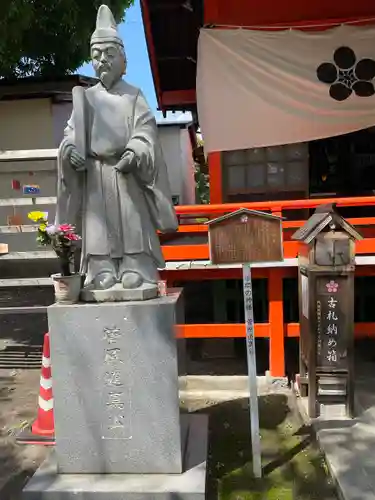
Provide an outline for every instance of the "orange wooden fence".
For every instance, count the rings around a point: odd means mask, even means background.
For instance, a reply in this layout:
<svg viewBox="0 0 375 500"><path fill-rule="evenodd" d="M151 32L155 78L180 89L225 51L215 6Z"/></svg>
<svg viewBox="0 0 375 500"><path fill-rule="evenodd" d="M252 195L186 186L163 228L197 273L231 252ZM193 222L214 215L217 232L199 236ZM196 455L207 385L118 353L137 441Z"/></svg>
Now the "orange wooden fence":
<svg viewBox="0 0 375 500"><path fill-rule="evenodd" d="M287 210L300 210L313 209L324 203L336 203L338 207L364 207L375 206L375 196L371 197L364 197L317 199L289 200L273 202L240 203L178 206L176 210L180 222L178 233L192 236L207 233L207 227L203 222L243 207L256 210L267 211L278 216L283 216ZM196 260L209 260L208 243L192 244L169 244L162 236L163 253L166 260L171 261ZM366 239L357 243L356 249L357 255L370 254L375 254L375 217L355 217L347 220L358 228ZM284 254L285 258L296 258L298 247L297 243L291 240L291 235L306 221L302 220L291 221L283 220Z"/></svg>
<svg viewBox="0 0 375 500"><path fill-rule="evenodd" d="M256 210L268 211L275 215L282 216L286 210L294 210L313 209L324 203L336 203L338 208L343 207L364 207L375 206L375 196L350 198L289 200L272 202L229 204L216 204L175 207L180 220L179 233L197 235L207 232L207 228L202 220L216 217L243 207ZM270 353L269 366L272 376L284 376L285 338L299 336L299 323L284 324L283 303L283 278L298 275L295 267L281 267L279 268L255 268L253 272L254 278L268 278L268 290L269 314L268 323L255 324L255 333L256 337L270 338ZM188 324L178 326L178 336L188 338L232 338L245 336L245 326L241 324ZM193 269L181 271L168 271L163 273L170 285L179 280L190 280L241 278L241 269L229 269L201 270ZM166 259L170 261L197 260L209 260L208 244L170 245L165 241L163 247L163 251ZM356 255L362 255L366 254L375 255L375 217L356 217L347 220L356 226L365 238L356 244ZM296 258L298 249L297 243L290 239L291 234L306 221L301 220L295 221L284 220L283 225L284 253L285 258ZM359 323L355 325L355 337L375 336L375 323ZM375 265L357 267L355 275L364 276L375 275Z"/></svg>

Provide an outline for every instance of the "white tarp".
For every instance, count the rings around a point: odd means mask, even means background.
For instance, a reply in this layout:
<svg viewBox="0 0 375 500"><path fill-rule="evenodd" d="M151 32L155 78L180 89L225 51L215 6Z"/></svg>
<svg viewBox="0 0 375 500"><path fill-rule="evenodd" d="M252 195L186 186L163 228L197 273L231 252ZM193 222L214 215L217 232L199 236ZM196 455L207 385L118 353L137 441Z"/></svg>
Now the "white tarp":
<svg viewBox="0 0 375 500"><path fill-rule="evenodd" d="M375 28L354 27L346 25L320 32L307 32L291 30L277 31L259 31L240 29L202 29L199 37L197 79L197 98L199 121L204 139L206 152L232 150L302 142L346 133L375 125L375 91L374 87L375 67Z"/></svg>

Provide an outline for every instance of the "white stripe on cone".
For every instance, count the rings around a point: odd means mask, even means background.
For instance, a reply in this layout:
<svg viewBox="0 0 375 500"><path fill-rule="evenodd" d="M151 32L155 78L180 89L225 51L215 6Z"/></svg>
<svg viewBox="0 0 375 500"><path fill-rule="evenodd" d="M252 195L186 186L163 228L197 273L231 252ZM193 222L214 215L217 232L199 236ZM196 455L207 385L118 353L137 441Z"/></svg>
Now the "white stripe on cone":
<svg viewBox="0 0 375 500"><path fill-rule="evenodd" d="M39 395L39 406L42 410L47 411L52 410L54 405L53 404L53 398L47 401L40 397Z"/></svg>
<svg viewBox="0 0 375 500"><path fill-rule="evenodd" d="M40 381L40 385L43 389L47 390L52 388L52 378L49 378L47 379L42 376L41 375Z"/></svg>
<svg viewBox="0 0 375 500"><path fill-rule="evenodd" d="M50 358L48 358L44 356L42 356L42 366L45 368L49 368L51 366L51 362Z"/></svg>

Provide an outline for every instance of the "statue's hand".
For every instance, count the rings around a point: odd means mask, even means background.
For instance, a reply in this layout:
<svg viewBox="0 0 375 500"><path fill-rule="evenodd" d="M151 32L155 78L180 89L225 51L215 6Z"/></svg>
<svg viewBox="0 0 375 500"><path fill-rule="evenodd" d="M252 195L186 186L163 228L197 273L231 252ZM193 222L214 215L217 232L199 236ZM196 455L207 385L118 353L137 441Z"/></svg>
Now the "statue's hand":
<svg viewBox="0 0 375 500"><path fill-rule="evenodd" d="M118 171L122 173L127 173L133 170L137 165L137 158L134 152L129 150L127 152L126 150L120 161L116 164L114 168Z"/></svg>
<svg viewBox="0 0 375 500"><path fill-rule="evenodd" d="M74 148L73 148L70 153L70 161L72 165L75 170L80 171L85 170L85 165L86 161L84 157L82 157L80 153Z"/></svg>

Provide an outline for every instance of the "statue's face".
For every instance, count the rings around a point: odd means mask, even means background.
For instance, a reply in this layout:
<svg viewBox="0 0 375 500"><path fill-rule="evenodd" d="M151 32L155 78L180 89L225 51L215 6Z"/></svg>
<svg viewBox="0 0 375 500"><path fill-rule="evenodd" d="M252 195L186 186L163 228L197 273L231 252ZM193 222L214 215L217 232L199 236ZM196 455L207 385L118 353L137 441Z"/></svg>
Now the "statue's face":
<svg viewBox="0 0 375 500"><path fill-rule="evenodd" d="M121 46L115 43L97 43L92 45L91 50L92 64L97 77L101 80L102 84L108 89L112 87L122 76L125 72L125 60L124 53Z"/></svg>

